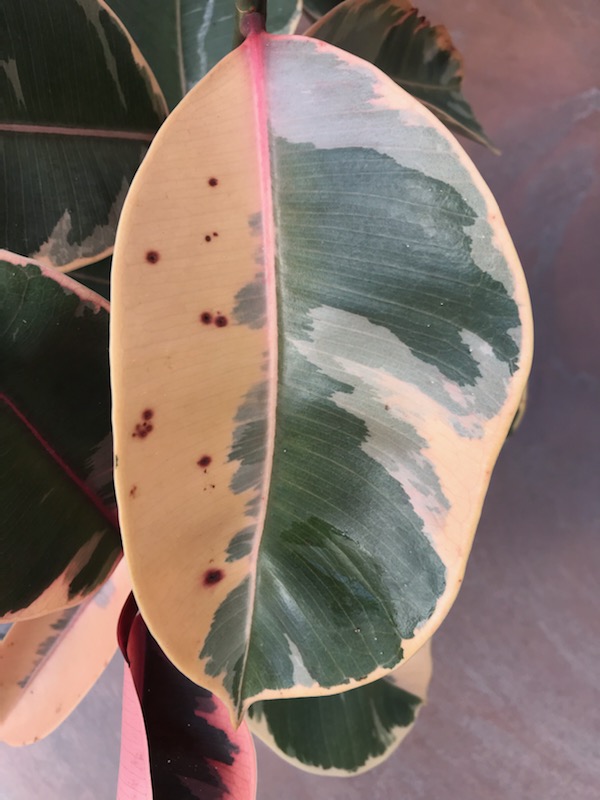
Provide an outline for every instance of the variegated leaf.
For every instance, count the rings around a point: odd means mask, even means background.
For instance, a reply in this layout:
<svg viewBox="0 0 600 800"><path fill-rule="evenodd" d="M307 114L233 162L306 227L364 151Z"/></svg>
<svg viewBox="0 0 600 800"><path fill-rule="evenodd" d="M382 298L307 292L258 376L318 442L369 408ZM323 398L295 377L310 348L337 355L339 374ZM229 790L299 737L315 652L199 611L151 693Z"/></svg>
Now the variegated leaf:
<svg viewBox="0 0 600 800"><path fill-rule="evenodd" d="M160 132L138 176L124 210L114 258L111 348L119 510L134 589L150 628L169 657L186 674L228 702L237 715L255 700L334 693L381 678L421 647L444 618L458 591L493 465L515 413L530 367L532 334L529 298L519 263L495 201L473 165L443 124L375 67L317 40L252 33L242 46L220 63L177 109Z"/></svg>
<svg viewBox="0 0 600 800"><path fill-rule="evenodd" d="M236 6L234 0L106 0L122 21L148 61L164 93L170 108L174 107L191 88L222 58L233 48ZM301 0L270 0L268 7L268 29L275 33L292 33L301 15Z"/></svg>
<svg viewBox="0 0 600 800"><path fill-rule="evenodd" d="M123 604L130 591L129 575L123 560L102 588L92 597L78 607L61 610L45 616L12 624L5 638L0 641L0 740L14 746L26 745L43 738L52 732L73 710L92 687L114 654L117 646L115 630Z"/></svg>
<svg viewBox="0 0 600 800"><path fill-rule="evenodd" d="M417 715L425 701L432 672L431 645L429 640L419 652L389 675L365 686L332 696L262 701L250 707L248 716L250 729L273 750L294 765L308 771L329 776L343 776L361 773L378 766L392 754L412 729Z"/></svg>
<svg viewBox="0 0 600 800"><path fill-rule="evenodd" d="M462 92L463 64L461 55L454 45L447 29L440 25L432 26L408 0L345 0L310 27L305 34L331 43L374 64L410 93L421 101L449 127L497 153L496 149L483 130Z"/></svg>
<svg viewBox="0 0 600 800"><path fill-rule="evenodd" d="M0 181L4 197L0 207L0 247L36 258L39 262L67 270L96 260L112 250L116 225L127 190L154 134L166 115L166 106L156 83L132 40L102 0L4 0L0 5Z"/></svg>
<svg viewBox="0 0 600 800"><path fill-rule="evenodd" d="M0 494L2 521L0 536L0 618L13 619L37 616L80 602L107 578L120 556L121 550L112 478L112 448L108 354L108 304L103 298L56 270L0 250L0 447L1 451Z"/></svg>
<svg viewBox="0 0 600 800"><path fill-rule="evenodd" d="M123 727L118 800L254 800L256 793L256 759L251 734L244 722L237 730L232 727L226 707L208 691L188 680L170 663L148 631L131 596L119 620L119 642L127 661L124 684Z"/></svg>

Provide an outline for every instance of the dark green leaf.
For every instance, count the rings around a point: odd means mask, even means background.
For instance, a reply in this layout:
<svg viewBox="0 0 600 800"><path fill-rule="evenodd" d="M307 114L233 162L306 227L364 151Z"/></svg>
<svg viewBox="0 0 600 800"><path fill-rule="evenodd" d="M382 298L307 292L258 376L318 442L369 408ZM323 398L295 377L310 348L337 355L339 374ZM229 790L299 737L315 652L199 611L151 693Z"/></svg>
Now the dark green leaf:
<svg viewBox="0 0 600 800"><path fill-rule="evenodd" d="M71 277L99 294L107 300L110 300L110 278L112 261L112 257L110 256L95 263L81 268L70 273Z"/></svg>
<svg viewBox="0 0 600 800"><path fill-rule="evenodd" d="M0 6L0 180L8 199L0 205L0 246L50 265L69 268L93 261L112 249L117 220L131 180L167 110L155 82L136 49L116 19L100 0L4 0Z"/></svg>
<svg viewBox="0 0 600 800"><path fill-rule="evenodd" d="M419 698L396 687L385 678L371 684L336 695L321 697L263 701L252 706L249 713L254 722L263 720L277 748L298 764L329 770L356 772L370 760L382 758L394 738L394 730L408 728L414 723L416 708L422 703Z"/></svg>
<svg viewBox="0 0 600 800"><path fill-rule="evenodd" d="M429 641L418 653L388 676L366 685L337 695L276 700L260 701L249 708L250 729L281 756L303 769L328 775L359 773L372 768L390 756L411 730L421 706L425 700L432 672L431 647Z"/></svg>
<svg viewBox="0 0 600 800"><path fill-rule="evenodd" d="M101 298L55 270L23 261L3 251L0 255L0 440L1 453L0 498L3 522L0 534L0 615L34 616L78 601L98 586L109 573L121 550L112 484L112 449L108 363L108 306Z"/></svg>
<svg viewBox="0 0 600 800"><path fill-rule="evenodd" d="M460 54L453 44L447 29L441 25L433 26L406 0L345 0L307 30L305 34L328 42L372 63L424 104L450 128L497 152L475 117L472 109L462 94L463 62Z"/></svg>
<svg viewBox="0 0 600 800"><path fill-rule="evenodd" d="M233 49L235 14L235 0L136 0L107 0L135 40L154 72L170 107L174 107L191 88L219 61ZM292 32L300 16L300 0L270 0L268 7L267 28L274 33Z"/></svg>

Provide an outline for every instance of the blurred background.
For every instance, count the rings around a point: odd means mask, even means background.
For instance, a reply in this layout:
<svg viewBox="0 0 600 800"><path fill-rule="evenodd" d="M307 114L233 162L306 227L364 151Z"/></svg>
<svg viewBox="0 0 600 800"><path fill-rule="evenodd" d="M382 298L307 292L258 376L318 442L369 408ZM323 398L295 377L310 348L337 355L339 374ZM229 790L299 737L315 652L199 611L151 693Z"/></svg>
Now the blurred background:
<svg viewBox="0 0 600 800"><path fill-rule="evenodd" d="M465 145L497 198L521 258L530 285L536 326L536 349L527 416L517 434L508 441L495 470L462 592L434 642L434 673L429 702L408 739L383 767L353 779L318 779L290 767L259 744L259 800L397 800L597 800L600 796L600 43L600 5L597 0L524 0L510 4L484 0L422 0L417 7L434 24L445 23L466 61L465 94L490 137L503 152L499 158L475 145ZM47 740L17 751L0 744L0 800L115 800L119 749L122 667L119 655L71 718Z"/></svg>

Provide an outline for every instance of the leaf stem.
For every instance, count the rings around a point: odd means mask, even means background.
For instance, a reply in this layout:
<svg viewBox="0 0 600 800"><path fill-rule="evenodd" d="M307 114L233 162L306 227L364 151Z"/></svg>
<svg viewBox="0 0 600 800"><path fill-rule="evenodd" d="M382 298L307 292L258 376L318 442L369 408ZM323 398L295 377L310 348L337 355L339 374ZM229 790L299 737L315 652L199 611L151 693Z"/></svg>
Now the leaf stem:
<svg viewBox="0 0 600 800"><path fill-rule="evenodd" d="M243 43L250 34L264 32L266 27L267 9L267 0L236 0L236 24L234 34L234 48Z"/></svg>

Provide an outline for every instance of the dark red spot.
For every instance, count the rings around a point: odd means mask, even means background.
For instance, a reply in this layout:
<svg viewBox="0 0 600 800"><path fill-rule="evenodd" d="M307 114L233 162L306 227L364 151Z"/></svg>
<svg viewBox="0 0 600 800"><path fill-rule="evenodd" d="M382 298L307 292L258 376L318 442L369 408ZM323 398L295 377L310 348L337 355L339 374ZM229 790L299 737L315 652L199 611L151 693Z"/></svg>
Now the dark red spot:
<svg viewBox="0 0 600 800"><path fill-rule="evenodd" d="M214 187L218 185L218 179L214 177L212 177L208 180L208 184L212 187Z"/></svg>
<svg viewBox="0 0 600 800"><path fill-rule="evenodd" d="M218 235L218 232L213 232L213 237L218 237L219 233Z"/></svg>
<svg viewBox="0 0 600 800"><path fill-rule="evenodd" d="M137 485L134 485L130 490L129 495L134 498L137 492Z"/></svg>
<svg viewBox="0 0 600 800"><path fill-rule="evenodd" d="M149 420L153 418L154 413L152 409L145 409L142 413L142 418L145 420Z"/></svg>
<svg viewBox="0 0 600 800"><path fill-rule="evenodd" d="M153 429L153 425L147 421L142 421L144 422L136 424L132 437L145 438ZM152 412L149 410L151 415L152 417Z"/></svg>
<svg viewBox="0 0 600 800"><path fill-rule="evenodd" d="M213 316L211 312L207 311L200 313L200 320L203 324L207 325L211 323L213 319Z"/></svg>
<svg viewBox="0 0 600 800"><path fill-rule="evenodd" d="M211 464L212 460L211 456L207 455L204 455L199 459L197 463L200 467L204 468L209 466Z"/></svg>
<svg viewBox="0 0 600 800"><path fill-rule="evenodd" d="M228 322L227 318L223 315L219 315L215 318L214 322L217 327L225 327L228 323Z"/></svg>
<svg viewBox="0 0 600 800"><path fill-rule="evenodd" d="M146 258L147 262L154 264L158 262L160 258L160 254L157 251L153 250L149 250L146 254Z"/></svg>
<svg viewBox="0 0 600 800"><path fill-rule="evenodd" d="M204 576L204 585L208 586L213 585L219 582L223 579L224 575L223 571L219 569L208 569Z"/></svg>
<svg viewBox="0 0 600 800"><path fill-rule="evenodd" d="M205 241L208 242L210 242L212 237L210 235L206 235L205 237Z"/></svg>

